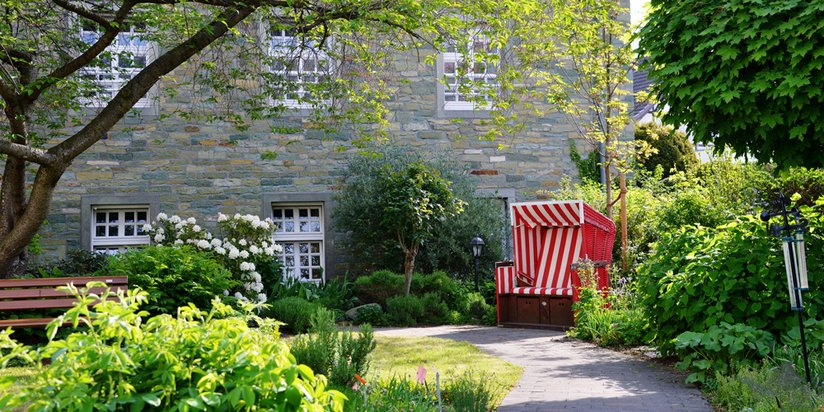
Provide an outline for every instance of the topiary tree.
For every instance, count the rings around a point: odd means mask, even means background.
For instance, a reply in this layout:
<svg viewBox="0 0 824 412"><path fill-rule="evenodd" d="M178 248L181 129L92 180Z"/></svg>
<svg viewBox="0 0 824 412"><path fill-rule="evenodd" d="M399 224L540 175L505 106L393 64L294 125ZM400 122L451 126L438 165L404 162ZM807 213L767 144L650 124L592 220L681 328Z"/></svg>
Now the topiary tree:
<svg viewBox="0 0 824 412"><path fill-rule="evenodd" d="M650 147L655 149L655 153L651 153L645 158L639 159L640 166L654 173L656 166L661 165L663 169L664 177L668 177L673 169L684 171L692 168L700 162L694 152L694 147L688 139L686 134L669 126L665 126L654 123L636 124L635 133L635 139L646 142Z"/></svg>
<svg viewBox="0 0 824 412"><path fill-rule="evenodd" d="M474 260L468 242L473 236L480 235L486 242L480 261L481 270L491 269L496 261L504 256L504 240L508 226L503 208L499 200L476 196L476 183L463 168L456 167L447 154L427 154L426 158L418 151L409 150L403 146L383 145L371 147L369 152L355 155L350 159L345 170L345 183L335 195L337 203L332 216L336 227L344 228L355 227L362 228L373 224L375 215L363 211L374 208L376 180L388 168L399 172L412 163L421 163L438 171L443 178L451 182L450 188L453 194L465 202L464 212L442 222L438 225L437 234L422 244L415 261L415 268L422 273L430 273L441 269L452 275L470 274ZM363 273L387 268L400 273L404 259L397 252L396 240L388 238L379 231L356 230L349 233L343 243L348 255L353 257L357 263L352 266Z"/></svg>
<svg viewBox="0 0 824 412"><path fill-rule="evenodd" d="M775 161L782 169L796 164L811 167L824 167L824 158L820 154L824 144L824 113L820 109L824 103L824 38L821 34L822 2L771 0L755 2L748 0L697 1L691 0L652 0L648 19L640 31L639 53L647 57L646 67L653 82L653 92L662 105L669 107L662 119L669 124L681 124L687 126L697 142L714 142L718 151L730 146L738 155L751 154L761 161Z"/></svg>
<svg viewBox="0 0 824 412"><path fill-rule="evenodd" d="M393 170L391 166L384 165L380 174L369 180L370 186L365 187L358 184L357 179L341 189L341 193L359 192L361 204L348 204L347 197L341 197L337 209L349 209L349 219L338 219L339 228L350 232L351 236L366 243L386 247L387 242L400 250L403 256L403 270L405 278L405 293L409 293L416 257L422 244L431 238L444 221L463 212L465 203L454 195L450 187L451 183L443 178L438 170L421 163L412 163L398 170Z"/></svg>

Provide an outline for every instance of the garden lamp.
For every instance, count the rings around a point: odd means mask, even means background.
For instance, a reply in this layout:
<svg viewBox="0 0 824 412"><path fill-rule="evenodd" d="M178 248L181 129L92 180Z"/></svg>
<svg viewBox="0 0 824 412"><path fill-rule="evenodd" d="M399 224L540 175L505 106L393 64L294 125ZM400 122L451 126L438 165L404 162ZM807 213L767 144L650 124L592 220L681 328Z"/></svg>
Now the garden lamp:
<svg viewBox="0 0 824 412"><path fill-rule="evenodd" d="M761 219L768 224L768 232L781 239L789 293L791 309L797 313L798 318L801 346L805 371L808 385L811 380L804 330L802 293L809 290L806 262L806 256L804 238L804 232L807 226L807 222L796 208L787 211L788 202L783 193L779 196L780 210L761 212ZM773 217L780 217L783 223L769 225L769 220Z"/></svg>
<svg viewBox="0 0 824 412"><path fill-rule="evenodd" d="M482 238L475 236L471 241L472 253L474 257L475 261L475 286L476 292L479 291L478 277L479 265L479 261L483 248L485 244Z"/></svg>

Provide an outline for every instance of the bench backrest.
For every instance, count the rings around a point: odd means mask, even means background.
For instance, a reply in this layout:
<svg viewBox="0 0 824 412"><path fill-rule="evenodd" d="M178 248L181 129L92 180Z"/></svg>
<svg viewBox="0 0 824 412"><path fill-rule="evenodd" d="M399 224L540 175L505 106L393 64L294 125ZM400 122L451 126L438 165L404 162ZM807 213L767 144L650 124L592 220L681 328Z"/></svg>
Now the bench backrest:
<svg viewBox="0 0 824 412"><path fill-rule="evenodd" d="M0 280L0 310L18 310L41 309L68 308L72 307L76 299L65 292L56 290L57 287L65 286L71 283L78 287L84 287L87 282L94 281L104 282L113 291L128 289L128 276L101 276L99 277L70 277L27 279L14 279ZM100 287L91 288L90 293L100 293L105 289Z"/></svg>

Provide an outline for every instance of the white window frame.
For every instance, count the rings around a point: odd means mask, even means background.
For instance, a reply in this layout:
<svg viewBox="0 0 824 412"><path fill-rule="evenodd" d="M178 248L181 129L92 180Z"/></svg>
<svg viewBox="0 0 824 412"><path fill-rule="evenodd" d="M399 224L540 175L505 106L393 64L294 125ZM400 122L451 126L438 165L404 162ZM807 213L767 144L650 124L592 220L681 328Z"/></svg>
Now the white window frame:
<svg viewBox="0 0 824 412"><path fill-rule="evenodd" d="M158 47L155 43L140 39L145 32L135 31L135 25L129 24L124 31L119 32L114 41L104 50L111 54L108 67L85 67L78 73L82 76L89 77L103 89L108 96L84 99L83 103L88 107L104 107L120 90L123 86L153 61L157 58L156 51ZM78 35L83 43L92 44L103 34L99 31L88 29L78 22ZM121 59L129 56L144 59L143 65L139 67L119 67ZM152 90L135 102L134 108L149 108L152 104Z"/></svg>
<svg viewBox="0 0 824 412"><path fill-rule="evenodd" d="M108 205L92 206L90 224L90 251L113 254L132 248L150 245L150 238L148 234L140 234L143 225L151 222L150 204L129 204L127 205ZM130 212L135 213L133 223L126 223L125 215ZM98 224L97 213L105 213L105 222ZM110 221L111 213L118 213L117 223L113 225ZM127 226L133 226L134 235L125 235ZM98 227L104 228L105 235L100 236L96 233ZM110 236L111 227L117 227L117 235ZM137 213L145 213L145 220L139 220Z"/></svg>
<svg viewBox="0 0 824 412"><path fill-rule="evenodd" d="M280 255L283 266L283 279L291 278L303 282L325 282L326 274L325 247L326 227L324 221L326 211L322 202L302 202L300 203L271 203L271 210L272 218L278 228L273 238L276 243L282 246L283 250ZM279 218L275 216L275 210L293 210L292 224L297 231L300 222L299 209L310 209L306 222L318 221L319 231L305 232L294 231L290 232L280 232L286 221L285 214ZM300 253L300 243L315 243L319 245L317 252ZM318 215L316 219L311 218L311 209L318 209ZM301 265L301 259L304 255L308 260L309 266ZM302 278L302 269L308 269L309 278ZM312 264L312 257L318 257L319 266ZM287 245L292 244L293 253L287 253ZM293 265L287 265L287 257L292 258Z"/></svg>
<svg viewBox="0 0 824 412"><path fill-rule="evenodd" d="M312 93L302 86L308 84L318 84L320 79L324 77L332 77L332 62L330 56L323 51L315 48L311 43L301 48L301 40L286 29L280 28L278 29L270 29L265 31L265 40L268 45L269 56L273 58L271 72L279 76L284 76L295 84L296 89L289 91L287 95L282 98L270 97L270 101L274 105L278 104L293 109L311 109L315 105L305 101L304 94ZM325 62L325 71L320 69L320 62ZM285 67L278 68L273 66L284 63L285 58ZM332 100L323 100L322 103L330 104ZM311 62L311 69L306 68ZM289 95L296 95L296 98Z"/></svg>
<svg viewBox="0 0 824 412"><path fill-rule="evenodd" d="M443 105L443 111L448 112L481 110L486 112L492 108L492 103L488 96L484 99L486 104L477 101L469 100L475 98L483 92L470 82L482 81L497 87L498 66L485 60L478 61L476 57L476 47L479 43L484 47L489 47L489 40L478 31L473 36L466 48L468 53L462 53L456 50L454 46L440 54L438 72L440 76L439 99ZM473 63L468 66L466 73L460 74L458 68L467 61ZM481 64L484 68L484 73L476 73L476 66ZM470 87L469 93L461 90Z"/></svg>

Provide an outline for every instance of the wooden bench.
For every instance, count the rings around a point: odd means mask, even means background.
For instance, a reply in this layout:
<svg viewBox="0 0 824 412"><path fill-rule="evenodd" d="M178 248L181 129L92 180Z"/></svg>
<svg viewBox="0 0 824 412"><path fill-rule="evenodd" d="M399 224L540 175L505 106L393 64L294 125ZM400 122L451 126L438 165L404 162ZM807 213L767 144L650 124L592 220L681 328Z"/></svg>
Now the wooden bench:
<svg viewBox="0 0 824 412"><path fill-rule="evenodd" d="M0 311L27 311L49 309L67 309L73 307L77 299L65 292L58 291L56 287L65 286L71 283L78 287L83 287L90 281L105 282L111 291L128 290L128 276L101 276L99 277L70 277L27 279L14 279L0 280ZM24 318L0 320L0 328L13 327L37 327L46 325L55 318ZM90 293L102 293L105 288L101 287L91 288Z"/></svg>

